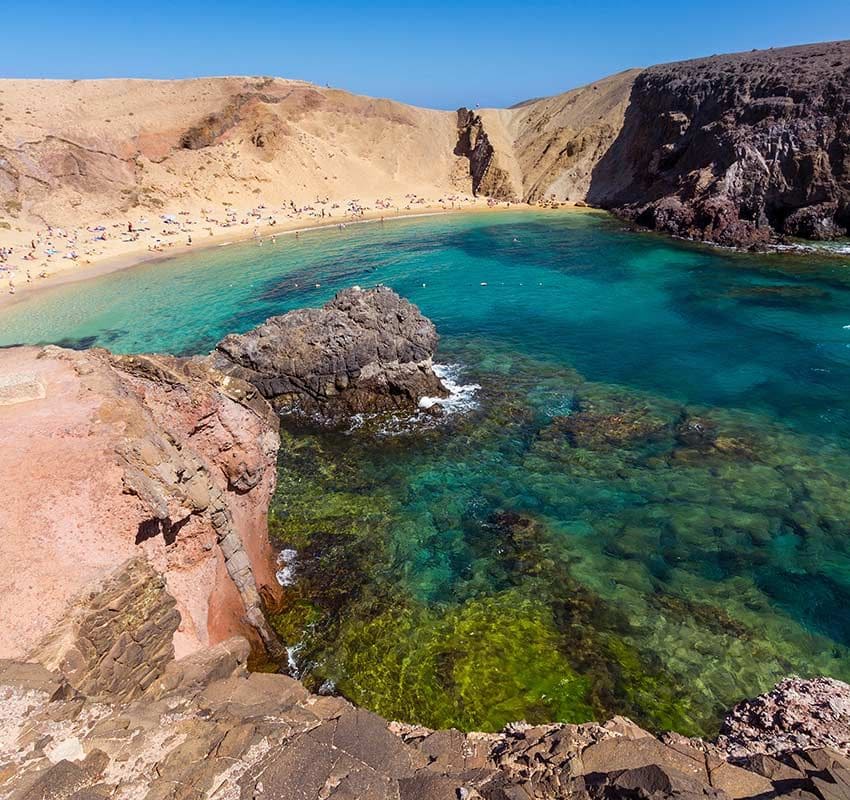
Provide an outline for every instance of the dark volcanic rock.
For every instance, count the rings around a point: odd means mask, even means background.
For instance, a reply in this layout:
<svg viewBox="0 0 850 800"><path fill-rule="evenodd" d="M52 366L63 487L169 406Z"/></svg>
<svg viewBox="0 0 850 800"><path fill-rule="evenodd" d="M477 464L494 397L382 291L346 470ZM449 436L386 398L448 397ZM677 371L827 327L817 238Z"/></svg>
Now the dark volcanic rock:
<svg viewBox="0 0 850 800"><path fill-rule="evenodd" d="M455 155L466 157L469 162L469 170L472 183L472 194L506 200L516 200L509 175L497 163L497 158L495 150L484 127L482 118L471 110L461 107L457 112L458 141L454 150Z"/></svg>
<svg viewBox="0 0 850 800"><path fill-rule="evenodd" d="M219 343L212 355L213 364L222 372L249 381L278 408L290 408L331 418L363 412L381 412L415 408L423 396L447 396L446 390L432 369L432 358L438 339L434 325L414 306L386 287L364 290L355 287L341 292L321 309L302 309L269 319L257 328L243 335L229 335Z"/></svg>
<svg viewBox="0 0 850 800"><path fill-rule="evenodd" d="M844 235L850 230L850 41L719 56L653 67L637 76L621 134L594 170L588 199L648 228L727 245L744 246L765 244L781 234L821 239Z"/></svg>

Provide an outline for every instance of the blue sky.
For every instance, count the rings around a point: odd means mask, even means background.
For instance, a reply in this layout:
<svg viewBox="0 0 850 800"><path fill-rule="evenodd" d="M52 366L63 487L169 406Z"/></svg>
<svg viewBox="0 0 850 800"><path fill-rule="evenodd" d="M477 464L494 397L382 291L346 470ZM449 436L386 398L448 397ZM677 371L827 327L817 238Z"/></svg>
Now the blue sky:
<svg viewBox="0 0 850 800"><path fill-rule="evenodd" d="M435 108L454 108L461 105L503 106L531 97L559 92L626 68L723 52L845 38L850 38L850 0L679 1L663 0L553 2L512 2L465 0L404 3L272 2L256 0L226 5L210 0L142 0L133 4L98 2L20 2L0 0L3 28L0 44L0 77L180 77L229 74L274 75L302 79Z"/></svg>

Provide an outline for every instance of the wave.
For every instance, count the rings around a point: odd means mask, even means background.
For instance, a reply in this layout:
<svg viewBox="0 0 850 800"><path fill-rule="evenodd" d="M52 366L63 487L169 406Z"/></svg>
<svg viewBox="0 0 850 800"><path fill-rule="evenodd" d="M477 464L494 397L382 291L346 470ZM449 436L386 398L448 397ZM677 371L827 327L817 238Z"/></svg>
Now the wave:
<svg viewBox="0 0 850 800"><path fill-rule="evenodd" d="M276 560L279 568L276 573L276 577L279 584L284 587L293 586L296 580L295 573L297 557L297 551L290 548L285 548L279 552Z"/></svg>
<svg viewBox="0 0 850 800"><path fill-rule="evenodd" d="M449 396L445 398L437 397L422 397L419 402L419 407L426 410L438 405L447 413L457 413L471 410L477 406L475 395L481 389L480 385L475 383L463 384L459 382L462 370L462 366L458 364L434 364L432 369L449 392Z"/></svg>

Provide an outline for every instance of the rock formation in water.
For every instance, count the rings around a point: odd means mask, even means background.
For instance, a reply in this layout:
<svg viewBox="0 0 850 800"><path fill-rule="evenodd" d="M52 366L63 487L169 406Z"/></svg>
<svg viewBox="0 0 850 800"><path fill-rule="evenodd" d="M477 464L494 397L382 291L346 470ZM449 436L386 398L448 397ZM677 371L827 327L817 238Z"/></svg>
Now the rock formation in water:
<svg viewBox="0 0 850 800"><path fill-rule="evenodd" d="M391 723L338 697L312 695L297 681L284 675L247 672L248 642L238 636L175 662L170 656L171 633L176 627L174 601L141 558L122 565L73 612L73 633L66 622L47 637L50 649L65 641L68 656L46 666L32 661L0 661L0 796L13 800L95 800L109 798L302 798L306 800L534 800L624 800L778 798L801 800L846 800L850 795L850 760L832 748L836 737L823 727L819 737L811 726L803 750L789 740L769 757L760 753L757 738L733 762L712 744L675 737L659 739L620 716L604 724L511 725L498 734L471 734ZM837 706L839 730L846 732L847 708ZM836 684L835 690L846 699L847 685ZM781 714L776 697L768 702ZM819 702L828 697L820 686ZM760 733L771 737L769 724Z"/></svg>
<svg viewBox="0 0 850 800"><path fill-rule="evenodd" d="M144 555L156 574L131 582L167 586L179 615L166 607L144 606L139 615L155 628L179 620L173 639L178 656L238 634L249 636L258 649L280 647L263 614L264 606L275 607L280 592L267 533L267 506L276 481L277 417L252 386L200 364L167 356L114 356L102 350L78 352L51 347L0 350L1 383L18 389L0 394L0 427L5 445L0 451L0 482L4 488L0 514L0 658L26 654L63 618L69 623L63 635L43 651L50 664L77 663L80 652L99 651L106 630L70 612L82 593L127 560ZM172 651L150 651L143 637L121 642L130 652L121 663L140 677ZM108 676L83 682L84 689L111 684ZM124 607L122 587L112 593Z"/></svg>
<svg viewBox="0 0 850 800"><path fill-rule="evenodd" d="M736 246L767 243L780 234L824 240L850 232L850 41L712 57L654 67L642 72L635 81L622 129L613 145L594 168L588 199L646 227L678 235Z"/></svg>
<svg viewBox="0 0 850 800"><path fill-rule="evenodd" d="M210 359L216 370L251 383L278 409L293 409L327 418L336 418L362 412L378 412L415 409L422 397L447 395L446 389L433 371L432 360L438 339L435 327L417 308L385 286L368 290L354 288L342 291L320 309L302 309L269 319L257 328L245 334L228 336L219 343Z"/></svg>

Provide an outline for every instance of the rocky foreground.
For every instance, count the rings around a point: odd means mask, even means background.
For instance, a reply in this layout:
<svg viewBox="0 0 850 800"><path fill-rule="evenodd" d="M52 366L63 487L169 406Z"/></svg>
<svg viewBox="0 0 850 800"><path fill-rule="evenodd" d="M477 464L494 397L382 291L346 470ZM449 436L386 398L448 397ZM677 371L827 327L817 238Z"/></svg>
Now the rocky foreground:
<svg viewBox="0 0 850 800"><path fill-rule="evenodd" d="M209 357L183 359L160 355L116 356L102 350L75 352L53 347L0 350L0 419L5 445L0 452L0 619L0 800L134 800L138 798L301 798L305 800L593 798L741 798L850 799L850 686L829 679L784 681L771 692L732 709L716 742L691 741L672 733L658 737L619 717L604 724L511 726L499 735L436 731L386 721L337 697L312 695L292 677L247 671L248 657L262 652L285 664L284 648L264 616L280 600L265 517L276 476L278 421L263 393L284 409L333 414L346 410L415 409L423 394L442 390L430 367L437 333L417 309L385 289L344 291L323 309L277 317L244 337L230 337Z"/></svg>
<svg viewBox="0 0 850 800"><path fill-rule="evenodd" d="M495 800L636 798L793 798L797 800L845 800L850 797L850 686L834 681L787 681L771 693L732 710L723 736L713 745L672 735L656 737L621 717L602 724L526 726L518 723L498 734L462 734L391 723L338 697L311 695L299 682L283 675L247 672L248 641L236 637L177 661L144 661L149 655L131 643L145 640L158 652L167 651L180 619L162 582L139 579L149 567L135 559L113 574L104 592L76 608L77 625L60 636L76 655L52 670L34 662L0 661L0 797L15 800L98 800L109 798L300 798L304 800ZM155 675L145 690L118 666L142 663ZM123 662L111 656L121 650Z"/></svg>

